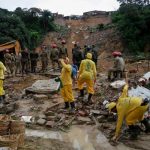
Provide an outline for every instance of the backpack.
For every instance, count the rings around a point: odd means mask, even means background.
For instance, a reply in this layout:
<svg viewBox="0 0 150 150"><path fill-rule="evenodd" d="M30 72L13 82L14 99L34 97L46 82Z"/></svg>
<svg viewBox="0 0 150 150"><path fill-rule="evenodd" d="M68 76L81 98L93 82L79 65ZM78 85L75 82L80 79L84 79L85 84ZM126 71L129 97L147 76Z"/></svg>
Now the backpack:
<svg viewBox="0 0 150 150"><path fill-rule="evenodd" d="M78 70L78 67L76 65L72 65L72 71L71 76L74 80L76 78Z"/></svg>

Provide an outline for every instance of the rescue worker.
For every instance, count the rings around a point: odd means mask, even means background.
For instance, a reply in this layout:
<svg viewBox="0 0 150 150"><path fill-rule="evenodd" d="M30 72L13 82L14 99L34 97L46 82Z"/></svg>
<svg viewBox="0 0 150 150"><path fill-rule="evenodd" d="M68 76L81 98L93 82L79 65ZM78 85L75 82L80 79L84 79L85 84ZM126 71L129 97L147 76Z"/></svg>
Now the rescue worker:
<svg viewBox="0 0 150 150"><path fill-rule="evenodd" d="M68 57L68 54L66 46L65 47L66 41L64 40L61 41L61 46L59 50L59 58L64 58Z"/></svg>
<svg viewBox="0 0 150 150"><path fill-rule="evenodd" d="M64 100L65 104L65 109L68 109L69 107L69 103L71 107L71 110L74 110L75 108L74 98L72 88L72 76L71 78L72 72L72 67L69 63L69 59L67 56L65 59L61 59L59 60L62 66L62 69L60 79L62 84L61 93L62 96Z"/></svg>
<svg viewBox="0 0 150 150"><path fill-rule="evenodd" d="M87 59L82 60L79 70L78 81L78 88L80 91L80 96L78 96L83 98L84 97L84 93L83 84L86 83L87 85L87 90L89 94L88 97L88 102L91 102L92 95L94 94L94 83L96 80L96 73L97 75L95 63L90 59L92 59L92 55L91 53L87 53L86 58Z"/></svg>
<svg viewBox="0 0 150 150"><path fill-rule="evenodd" d="M108 72L108 80L111 80L112 79L111 75L112 77L112 72L115 79L118 75L118 73L121 73L121 77L122 79L122 74L125 69L125 63L123 57L122 59L122 55L121 52L118 52L116 51L111 54L113 55L115 59L113 68L110 68Z"/></svg>
<svg viewBox="0 0 150 150"><path fill-rule="evenodd" d="M82 59L83 61L83 55L80 47L78 45L75 50L74 48L73 57L73 64L77 66L79 69Z"/></svg>
<svg viewBox="0 0 150 150"><path fill-rule="evenodd" d="M58 66L58 68L60 68L59 59L59 51L56 44L52 44L51 47L52 47L50 57L52 63L52 67L55 72L56 69L56 63Z"/></svg>
<svg viewBox="0 0 150 150"><path fill-rule="evenodd" d="M3 83L5 78L4 75L5 71L7 71L6 68L2 62L0 60L0 103L4 103L5 96L5 92L3 88Z"/></svg>
<svg viewBox="0 0 150 150"><path fill-rule="evenodd" d="M21 57L22 55L21 59L22 71L22 76L25 72L27 74L29 71L29 61L30 57L29 59L29 53L27 48L25 48L21 53Z"/></svg>
<svg viewBox="0 0 150 150"><path fill-rule="evenodd" d="M42 70L43 74L47 69L48 65L48 56L46 51L45 50L44 48L40 56L41 58L42 66Z"/></svg>
<svg viewBox="0 0 150 150"><path fill-rule="evenodd" d="M31 73L36 73L37 62L38 58L38 54L34 51L30 53L30 57L31 65Z"/></svg>
<svg viewBox="0 0 150 150"><path fill-rule="evenodd" d="M16 66L15 71L15 75L19 73L20 75L21 71L21 67L22 69L21 63L21 59L22 57L20 52L16 55L15 56L15 64Z"/></svg>
<svg viewBox="0 0 150 150"><path fill-rule="evenodd" d="M130 130L131 135L131 139L136 139L138 134L136 123L142 121L146 128L146 130L150 130L149 126L150 127L144 119L144 113L148 110L149 104L148 105L149 101L148 99L143 99L139 97L128 97L124 98L119 98L117 102L112 102L106 105L106 107L110 112L114 112L118 114L118 116L115 135L113 138L114 141L118 139L119 137L119 136L123 121L125 120L125 122L128 126Z"/></svg>
<svg viewBox="0 0 150 150"><path fill-rule="evenodd" d="M6 53L4 54L5 64L7 69L8 75L11 75L12 74L12 70L11 65L12 58L11 54L10 54L8 49L6 49Z"/></svg>

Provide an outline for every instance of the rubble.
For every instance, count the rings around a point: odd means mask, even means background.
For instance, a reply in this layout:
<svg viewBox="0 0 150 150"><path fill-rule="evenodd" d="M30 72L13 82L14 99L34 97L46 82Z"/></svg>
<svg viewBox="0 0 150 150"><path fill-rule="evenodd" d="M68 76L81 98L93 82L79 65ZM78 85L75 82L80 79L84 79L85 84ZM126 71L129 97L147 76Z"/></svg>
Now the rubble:
<svg viewBox="0 0 150 150"><path fill-rule="evenodd" d="M91 119L88 117L78 117L77 120L79 121L79 125L81 123L87 123L91 122Z"/></svg>
<svg viewBox="0 0 150 150"><path fill-rule="evenodd" d="M33 96L34 100L40 101L38 100L47 100L48 98L48 96L43 94L37 95L39 94L36 94Z"/></svg>
<svg viewBox="0 0 150 150"><path fill-rule="evenodd" d="M34 93L35 94L48 94L53 93L58 91L60 84L59 82L55 82L55 79L52 79L48 80L37 80L32 86L25 89L26 94Z"/></svg>
<svg viewBox="0 0 150 150"><path fill-rule="evenodd" d="M41 118L37 120L37 124L40 125L45 125L46 121L47 120Z"/></svg>

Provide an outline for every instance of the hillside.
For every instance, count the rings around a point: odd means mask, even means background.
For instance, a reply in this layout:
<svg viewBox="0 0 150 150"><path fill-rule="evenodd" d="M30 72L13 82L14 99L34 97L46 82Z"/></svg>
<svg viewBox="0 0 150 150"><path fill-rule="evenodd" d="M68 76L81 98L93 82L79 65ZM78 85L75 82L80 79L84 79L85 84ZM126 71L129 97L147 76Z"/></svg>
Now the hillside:
<svg viewBox="0 0 150 150"><path fill-rule="evenodd" d="M65 33L61 32L50 32L46 35L44 40L42 44L47 46L50 47L51 43L55 41L56 42L59 37L66 39L67 43L67 47L69 54L70 59L72 56L71 51L73 47L73 43L76 42L78 42L81 47L83 48L84 45L93 45L93 44L97 47L99 54L99 60L98 65L103 64L107 64L108 61L105 62L105 58L109 57L111 51L112 52L114 50L122 50L122 44L120 40L120 38L117 32L114 27L111 27L111 20L110 16L98 15L100 16L91 16L85 19L80 19L76 20L70 19L68 20L64 19L60 21L60 18L59 19L60 22L59 23L64 26L67 30ZM96 27L100 24L104 24L104 26L108 26L109 27L100 31L96 30ZM58 20L55 21L58 23ZM62 23L63 21L63 25Z"/></svg>

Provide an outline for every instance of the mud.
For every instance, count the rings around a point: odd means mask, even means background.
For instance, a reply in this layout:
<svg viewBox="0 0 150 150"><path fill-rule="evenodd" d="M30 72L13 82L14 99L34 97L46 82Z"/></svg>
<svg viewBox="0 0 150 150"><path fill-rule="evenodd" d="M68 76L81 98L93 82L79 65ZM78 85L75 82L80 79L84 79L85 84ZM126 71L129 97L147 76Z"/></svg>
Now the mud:
<svg viewBox="0 0 150 150"><path fill-rule="evenodd" d="M112 146L102 132L98 130L97 129L95 126L73 126L67 133L55 131L41 130L35 130L27 129L26 132L26 139L25 146L19 150L31 149L31 150L35 148L38 149L45 150L43 149L55 150L59 149L61 150L65 149L66 150L109 150L107 149L113 150L117 149L118 150L132 150L132 148L130 148L121 144L120 144L116 147Z"/></svg>

